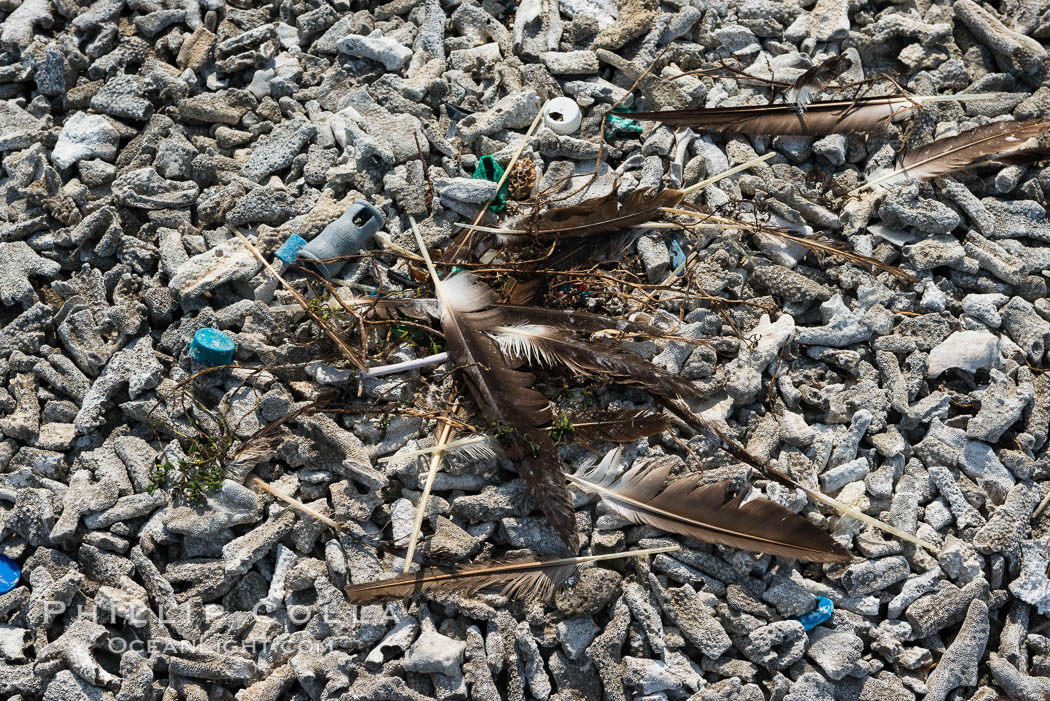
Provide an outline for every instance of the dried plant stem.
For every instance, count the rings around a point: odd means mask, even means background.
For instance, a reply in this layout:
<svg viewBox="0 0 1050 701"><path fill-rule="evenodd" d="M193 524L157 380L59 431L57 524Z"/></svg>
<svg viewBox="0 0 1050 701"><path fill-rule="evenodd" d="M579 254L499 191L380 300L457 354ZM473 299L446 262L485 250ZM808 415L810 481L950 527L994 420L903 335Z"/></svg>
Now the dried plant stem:
<svg viewBox="0 0 1050 701"><path fill-rule="evenodd" d="M683 196L688 196L707 187L725 178L745 170L770 159L778 154L774 151L768 153L745 162L727 170L714 175L682 190Z"/></svg>
<svg viewBox="0 0 1050 701"><path fill-rule="evenodd" d="M267 492L298 510L313 517L329 526L338 530L345 530L345 525L337 522L303 503L276 490L266 482L255 475L251 475L252 482Z"/></svg>
<svg viewBox="0 0 1050 701"><path fill-rule="evenodd" d="M417 542L432 487L440 464L442 452L445 448L451 432L451 424L443 422L441 431L431 459L430 466L426 481L416 509L416 515L404 563L403 572L408 573L413 560Z"/></svg>
<svg viewBox="0 0 1050 701"><path fill-rule="evenodd" d="M875 528L922 547L934 553L938 552L937 547L915 536L864 513L859 510L816 490L800 486L808 496L831 507L842 514L859 520Z"/></svg>
<svg viewBox="0 0 1050 701"><path fill-rule="evenodd" d="M381 233L377 232L373 236L380 244L406 258L420 262L423 262L422 257L398 245Z"/></svg>
<svg viewBox="0 0 1050 701"><path fill-rule="evenodd" d="M498 182L493 195L483 204L473 222L473 226L477 226L507 179L510 175L512 170L532 135L542 120L544 109L546 103L542 103L540 107L539 111L520 143ZM453 254L453 260L469 239L469 236L461 240ZM428 260L430 256L425 256Z"/></svg>

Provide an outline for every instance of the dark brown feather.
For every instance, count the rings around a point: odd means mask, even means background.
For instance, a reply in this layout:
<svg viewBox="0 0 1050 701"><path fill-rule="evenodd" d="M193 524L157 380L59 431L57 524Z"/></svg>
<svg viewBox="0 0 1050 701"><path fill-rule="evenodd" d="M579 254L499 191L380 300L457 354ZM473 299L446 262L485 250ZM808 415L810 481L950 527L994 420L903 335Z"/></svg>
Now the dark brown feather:
<svg viewBox="0 0 1050 701"><path fill-rule="evenodd" d="M557 328L546 326L501 326L494 329L501 348L506 355L534 361L543 361L549 364L560 362L576 372L584 373L607 374L624 383L639 386L652 393L675 398L694 398L698 391L693 384L654 365L646 360L621 349L612 344L580 338Z"/></svg>
<svg viewBox="0 0 1050 701"><path fill-rule="evenodd" d="M562 477L561 462L551 438L542 427L550 423L551 415L547 400L538 392L532 389L533 375L509 368L495 341L485 332L505 322L505 314L494 305L495 299L491 291L464 274L462 280L472 280L479 300L466 307L453 308L452 304L442 305L441 320L447 351L467 380L467 386L479 409L491 425L501 428L508 441L507 455L516 462L523 480L559 536L574 553L578 552L579 544L571 496ZM459 276L440 283L445 289Z"/></svg>
<svg viewBox="0 0 1050 701"><path fill-rule="evenodd" d="M1050 120L1027 120L994 122L965 131L955 136L940 139L906 154L890 173L872 173L864 187L896 183L908 179L925 180L949 174L979 163L985 159L1008 157L1014 152L1023 152L1022 146L1028 139L1041 135L1050 129Z"/></svg>
<svg viewBox="0 0 1050 701"><path fill-rule="evenodd" d="M344 589L350 604L363 604L406 599L421 594L436 592L454 593L469 597L483 590L494 589L511 599L549 599L553 592L572 575L576 568L576 563L556 560L552 564L533 558L508 558L458 566L442 566L426 567L417 572L375 582L348 586Z"/></svg>
<svg viewBox="0 0 1050 701"><path fill-rule="evenodd" d="M588 444L603 441L618 443L628 443L664 432L669 428L669 422L662 412L649 409L621 409L582 412L568 416L572 427L572 438L575 443Z"/></svg>
<svg viewBox="0 0 1050 701"><path fill-rule="evenodd" d="M619 449L610 452L600 464L590 469L583 468L569 478L578 486L599 493L605 502L620 515L634 523L647 525L707 542L758 552L819 562L841 562L850 560L850 553L814 524L774 502L762 498L745 502L743 493L730 497L728 480L701 485L702 475L693 474L678 478L665 486L672 467L647 469L641 464L619 477Z"/></svg>
<svg viewBox="0 0 1050 701"><path fill-rule="evenodd" d="M695 412L681 401L661 398L659 403L687 426L700 431L705 431L715 437L715 443L720 449L744 463L758 470L764 476L788 487L801 489L810 498L830 506L843 515L852 517L887 533L916 544L936 553L936 547L896 527L863 513L859 510L800 483L790 476L750 453L746 448Z"/></svg>
<svg viewBox="0 0 1050 701"><path fill-rule="evenodd" d="M633 190L620 203L615 189L606 195L586 200L577 205L547 210L538 217L534 225L527 228L530 234L545 239L562 239L594 236L618 231L651 221L660 215L660 207L676 207L684 197L681 191L672 189L656 190L651 187Z"/></svg>
<svg viewBox="0 0 1050 701"><path fill-rule="evenodd" d="M632 119L657 121L672 126L686 126L732 134L737 133L761 135L823 135L835 133L865 132L913 107L914 103L905 96L889 96L815 102L809 104L804 115L799 115L793 104L762 105L705 109L676 110L630 113Z"/></svg>
<svg viewBox="0 0 1050 701"><path fill-rule="evenodd" d="M823 89L842 73L850 67L851 62L846 54L838 54L812 67L802 74L788 90L785 96L788 101L794 104L803 111L811 102L810 97Z"/></svg>

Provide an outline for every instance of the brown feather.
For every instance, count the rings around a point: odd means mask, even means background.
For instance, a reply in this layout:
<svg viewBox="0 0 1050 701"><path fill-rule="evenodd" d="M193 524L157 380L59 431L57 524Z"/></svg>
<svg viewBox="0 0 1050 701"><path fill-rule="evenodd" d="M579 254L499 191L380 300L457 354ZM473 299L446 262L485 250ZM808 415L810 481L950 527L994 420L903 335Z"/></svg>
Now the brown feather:
<svg viewBox="0 0 1050 701"><path fill-rule="evenodd" d="M672 126L686 126L733 134L737 133L760 135L823 135L835 133L864 132L873 129L883 122L902 114L916 104L905 96L889 96L815 102L809 104L804 115L800 115L793 104L763 105L704 109L676 110L630 113L632 119L657 121Z"/></svg>
<svg viewBox="0 0 1050 701"><path fill-rule="evenodd" d="M927 145L909 152L902 158L890 173L874 172L863 187L871 187L904 181L908 179L925 180L939 177L979 163L985 159L1007 157L1014 151L1024 153L1022 147L1027 140L1040 135L1050 129L1050 120L1027 120L994 122L965 131L955 136L939 139Z"/></svg>
<svg viewBox="0 0 1050 701"><path fill-rule="evenodd" d="M579 544L571 496L562 478L561 462L551 438L541 427L550 423L551 415L547 400L538 392L532 389L533 375L509 368L495 341L484 332L505 322L505 314L496 306L493 292L469 275L460 274L440 283L440 289L446 290L451 286L470 287L473 298L465 301L454 299L442 304L441 322L448 352L466 379L469 391L488 422L505 430L508 440L507 455L516 462L523 480L559 536L573 552L578 552Z"/></svg>
<svg viewBox="0 0 1050 701"><path fill-rule="evenodd" d="M577 205L548 210L539 216L534 227L528 229L529 233L544 239L561 239L594 236L618 231L645 223L659 216L661 207L675 207L681 202L683 195L681 191L672 189L656 190L651 187L633 190L620 203L615 189L606 195L586 200Z"/></svg>
<svg viewBox="0 0 1050 701"><path fill-rule="evenodd" d="M847 55L842 54L832 57L812 67L802 74L788 90L785 95L788 101L795 104L798 109L804 111L811 101L810 97L823 89L833 80L850 67L851 62Z"/></svg>
<svg viewBox="0 0 1050 701"><path fill-rule="evenodd" d="M682 421L686 426L705 431L715 437L716 443L720 449L744 463L758 470L764 476L788 487L801 489L810 498L830 506L843 515L852 517L885 532L925 548L935 553L939 551L936 547L898 528L872 517L817 490L804 486L790 476L748 452L743 446L691 409L683 401L661 398L660 403L671 413Z"/></svg>
<svg viewBox="0 0 1050 701"><path fill-rule="evenodd" d="M608 374L622 382L639 386L653 393L674 398L691 398L696 396L698 391L693 384L654 365L648 361L623 350L612 344L580 338L555 327L531 325L497 326L493 330L504 354L532 361L541 361L551 364L558 361L577 373Z"/></svg>
<svg viewBox="0 0 1050 701"><path fill-rule="evenodd" d="M982 161L977 165L992 165L996 166L1021 165L1025 165L1050 159L1050 147L1039 147L1021 149L1002 155L998 155L986 161Z"/></svg>
<svg viewBox="0 0 1050 701"><path fill-rule="evenodd" d="M576 568L576 562L556 559L553 564L529 557L492 560L461 566L437 566L423 568L417 572L375 582L348 586L344 589L350 604L362 604L407 599L422 593L439 592L454 593L469 597L485 589L498 589L499 593L512 599L549 599L556 589L572 575Z"/></svg>
<svg viewBox="0 0 1050 701"><path fill-rule="evenodd" d="M633 523L647 525L700 540L757 552L818 562L841 562L850 560L850 553L814 524L774 502L762 499L744 502L744 493L730 498L728 480L702 485L700 475L694 474L681 477L666 485L671 466L648 470L641 464L618 478L620 448L610 452L600 464L589 469L585 467L570 476L570 480L582 488L598 493L609 507Z"/></svg>
<svg viewBox="0 0 1050 701"><path fill-rule="evenodd" d="M572 427L572 442L586 444L602 441L617 443L628 443L664 432L669 428L669 423L663 413L650 409L621 409L582 412L568 416Z"/></svg>

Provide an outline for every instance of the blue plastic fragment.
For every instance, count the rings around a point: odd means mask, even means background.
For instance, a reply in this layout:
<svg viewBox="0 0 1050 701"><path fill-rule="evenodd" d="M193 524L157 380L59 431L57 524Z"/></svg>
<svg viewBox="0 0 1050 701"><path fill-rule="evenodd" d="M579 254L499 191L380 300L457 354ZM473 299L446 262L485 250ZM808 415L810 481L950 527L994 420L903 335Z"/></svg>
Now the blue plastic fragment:
<svg viewBox="0 0 1050 701"><path fill-rule="evenodd" d="M14 560L4 555L0 555L0 594L4 594L10 591L16 587L20 579L21 572L18 563Z"/></svg>
<svg viewBox="0 0 1050 701"><path fill-rule="evenodd" d="M795 618L800 621L806 632L830 619L834 610L834 605L832 601L825 597L817 597L817 605L814 610Z"/></svg>
<svg viewBox="0 0 1050 701"><path fill-rule="evenodd" d="M673 270L678 270L680 266L683 266L686 261L686 257L678 241L673 239L672 240L668 247ZM678 271L678 275L681 276L684 272L684 268Z"/></svg>
<svg viewBox="0 0 1050 701"><path fill-rule="evenodd" d="M196 332L190 345L189 353L192 360L208 367L213 367L232 364L235 346L234 341L226 334L214 328L203 328Z"/></svg>
<svg viewBox="0 0 1050 701"><path fill-rule="evenodd" d="M300 250L309 243L303 238L297 234L293 234L287 240L275 253L275 257L280 260L289 265L295 262Z"/></svg>

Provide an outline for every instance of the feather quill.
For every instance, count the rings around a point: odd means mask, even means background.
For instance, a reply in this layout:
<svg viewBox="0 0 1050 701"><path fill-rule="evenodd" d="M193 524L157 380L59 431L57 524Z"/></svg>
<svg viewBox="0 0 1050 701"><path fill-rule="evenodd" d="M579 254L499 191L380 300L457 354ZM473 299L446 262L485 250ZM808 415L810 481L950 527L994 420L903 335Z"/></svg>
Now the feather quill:
<svg viewBox="0 0 1050 701"><path fill-rule="evenodd" d="M857 192L871 188L881 188L910 179L922 181L935 178L970 167L982 161L1008 157L1014 153L1023 154L1026 150L1022 148L1026 141L1043 133L1050 129L1050 120L1027 120L994 122L965 131L955 136L943 138L908 153L892 168L872 172L864 184L851 192Z"/></svg>
<svg viewBox="0 0 1050 701"><path fill-rule="evenodd" d="M579 552L579 543L571 496L562 477L561 462L552 440L543 427L551 421L551 414L547 401L538 391L531 389L533 375L513 369L507 365L496 343L486 332L504 323L505 314L495 306L495 297L491 290L468 274L460 273L442 281L434 268L414 221L410 219L420 250L427 262L441 309L440 318L448 352L464 375L470 393L489 424L509 429L507 454L517 465L523 480L559 536L572 552Z"/></svg>
<svg viewBox="0 0 1050 701"><path fill-rule="evenodd" d="M680 546L674 545L633 551L548 560L542 560L531 557L513 557L487 561L461 566L443 566L427 567L416 572L374 582L347 586L345 590L350 604L362 604L406 599L419 594L445 592L469 597L484 590L494 590L509 598L519 600L547 600L575 571L580 564L597 561L677 551Z"/></svg>
<svg viewBox="0 0 1050 701"><path fill-rule="evenodd" d="M674 207L682 201L684 195L682 190L666 189L658 191L653 188L639 188L628 194L621 203L615 189L603 196L590 199L573 206L551 209L539 216L531 233L542 238L555 237L560 239L585 237L617 231L644 223L659 216L661 207Z"/></svg>
<svg viewBox="0 0 1050 701"><path fill-rule="evenodd" d="M669 428L669 423L663 413L650 409L621 409L584 412L568 416L572 427L573 442L587 444L592 442L605 441L616 443L628 443L664 432Z"/></svg>
<svg viewBox="0 0 1050 701"><path fill-rule="evenodd" d="M832 57L812 67L803 73L785 93L786 100L795 105L796 111L800 114L804 113L811 100L812 96L818 93L850 67L851 61L844 53Z"/></svg>
<svg viewBox="0 0 1050 701"><path fill-rule="evenodd" d="M744 502L744 493L730 498L728 481L700 484L701 475L693 474L678 478L665 486L671 467L647 470L642 464L619 476L622 448L614 448L596 466L583 466L567 478L577 486L600 495L605 503L620 515L635 524L646 525L699 540L757 552L818 562L841 562L850 560L850 553L836 542L825 532L804 518L772 501L761 499Z"/></svg>
<svg viewBox="0 0 1050 701"><path fill-rule="evenodd" d="M667 372L641 358L607 343L585 340L556 327L524 323L491 327L490 331L505 355L516 357L535 363L562 364L575 372L586 374L608 374L626 383L638 385L651 392L674 398L689 398L697 396L697 389L691 383Z"/></svg>
<svg viewBox="0 0 1050 701"><path fill-rule="evenodd" d="M938 549L933 545L902 530L866 514L859 510L822 493L818 490L807 487L753 455L742 446L680 401L663 400L663 406L688 426L707 431L717 439L720 449L744 463L754 468L767 477L789 487L801 489L810 498L825 504L842 514L855 518L873 527L936 553Z"/></svg>
<svg viewBox="0 0 1050 701"><path fill-rule="evenodd" d="M476 435L455 440L441 446L437 445L400 453L380 458L376 461L381 464L393 461L432 453L440 451L444 454L460 453L472 460L484 461L498 458L502 453L498 443L494 438L484 435Z"/></svg>
<svg viewBox="0 0 1050 701"><path fill-rule="evenodd" d="M630 113L632 119L657 121L672 126L685 126L731 134L776 135L822 135L840 133L869 131L885 121L900 119L911 109L929 103L949 100L972 101L991 99L989 94L968 94L945 96L921 96L899 95L813 102L808 105L804 115L799 115L794 104L760 105L704 109L693 109Z"/></svg>

